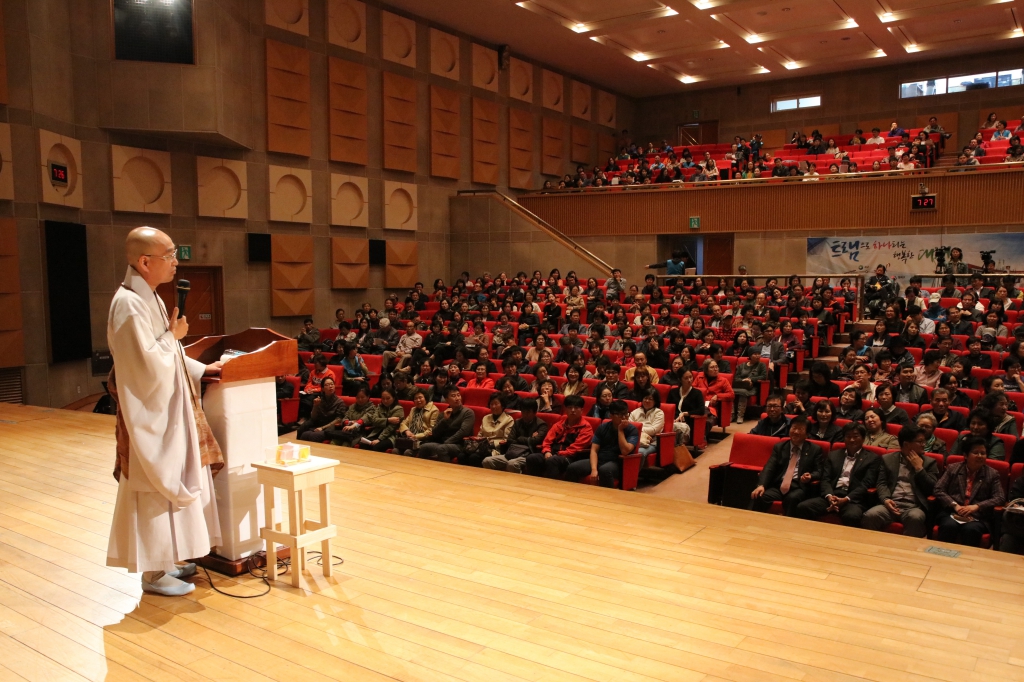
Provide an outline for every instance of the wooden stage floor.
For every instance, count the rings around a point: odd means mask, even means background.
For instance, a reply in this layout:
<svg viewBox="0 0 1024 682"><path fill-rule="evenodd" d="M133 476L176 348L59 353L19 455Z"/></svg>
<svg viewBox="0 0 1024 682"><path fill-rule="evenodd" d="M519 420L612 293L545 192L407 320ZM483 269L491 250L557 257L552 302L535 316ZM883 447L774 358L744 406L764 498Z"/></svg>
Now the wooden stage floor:
<svg viewBox="0 0 1024 682"><path fill-rule="evenodd" d="M1024 680L1024 562L1021 557L967 549L955 560L923 552L932 543L653 497L345 449L317 448L343 462L331 494L339 533L332 550L346 561L328 581L314 567L299 591L279 581L268 596L240 601L214 593L201 579L188 598L141 597L138 577L103 566L114 495L112 418L82 413L0 405L0 680L220 680L300 682L386 680L703 682L800 680L955 681ZM214 577L221 588L253 595L262 583Z"/></svg>

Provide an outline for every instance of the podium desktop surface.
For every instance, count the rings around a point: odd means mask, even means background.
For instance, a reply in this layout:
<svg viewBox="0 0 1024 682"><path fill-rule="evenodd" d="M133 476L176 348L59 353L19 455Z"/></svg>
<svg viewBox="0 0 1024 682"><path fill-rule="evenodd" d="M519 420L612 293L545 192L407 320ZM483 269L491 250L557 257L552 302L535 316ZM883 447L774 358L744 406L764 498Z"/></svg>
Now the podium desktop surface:
<svg viewBox="0 0 1024 682"><path fill-rule="evenodd" d="M225 351L233 350L243 352L225 364L219 377L209 378L213 382L232 382L287 375L295 373L298 360L297 341L266 328L253 328L233 335L205 337L184 348L188 357L207 364L220 360Z"/></svg>

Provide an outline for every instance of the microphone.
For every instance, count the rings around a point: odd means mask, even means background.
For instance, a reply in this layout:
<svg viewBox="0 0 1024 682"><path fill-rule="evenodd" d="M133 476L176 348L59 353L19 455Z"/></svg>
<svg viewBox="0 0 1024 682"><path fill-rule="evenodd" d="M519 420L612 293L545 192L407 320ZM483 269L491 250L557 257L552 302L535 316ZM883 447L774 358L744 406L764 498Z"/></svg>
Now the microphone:
<svg viewBox="0 0 1024 682"><path fill-rule="evenodd" d="M184 317L185 313L185 305L186 299L190 290L190 281L183 279L179 279L177 285L177 296L178 318Z"/></svg>

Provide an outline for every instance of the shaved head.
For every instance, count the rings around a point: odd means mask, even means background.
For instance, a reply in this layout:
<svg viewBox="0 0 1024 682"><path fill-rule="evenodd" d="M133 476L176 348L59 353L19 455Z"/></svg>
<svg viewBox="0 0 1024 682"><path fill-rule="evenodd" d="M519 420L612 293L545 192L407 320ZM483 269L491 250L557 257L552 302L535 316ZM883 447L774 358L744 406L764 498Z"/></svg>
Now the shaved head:
<svg viewBox="0 0 1024 682"><path fill-rule="evenodd" d="M126 252L128 263L154 290L160 284L172 281L176 271L175 245L172 239L165 233L155 228L143 226L132 229L126 240Z"/></svg>
<svg viewBox="0 0 1024 682"><path fill-rule="evenodd" d="M163 255L173 246L173 242L168 235L155 228L143 226L131 230L126 240L126 251L128 262L133 266L138 264L139 258L145 255Z"/></svg>

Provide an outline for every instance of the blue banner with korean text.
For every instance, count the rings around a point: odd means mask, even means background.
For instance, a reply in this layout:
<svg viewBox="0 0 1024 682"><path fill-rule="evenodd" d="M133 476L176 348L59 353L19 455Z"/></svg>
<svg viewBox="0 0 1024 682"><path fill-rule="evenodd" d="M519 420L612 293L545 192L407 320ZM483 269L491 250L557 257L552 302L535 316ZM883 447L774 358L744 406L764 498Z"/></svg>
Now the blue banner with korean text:
<svg viewBox="0 0 1024 682"><path fill-rule="evenodd" d="M963 251L963 259L972 271L983 271L985 258L982 252L987 252L997 271L1020 271L1024 266L1024 235L1017 233L994 233L990 234L880 236L808 238L806 266L809 273L858 274L870 277L878 265L885 265L889 274L904 283L912 274L934 273L936 269L936 250L957 247ZM935 282L925 281L925 286L935 286Z"/></svg>

